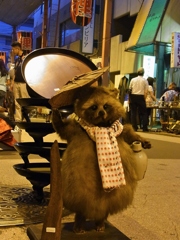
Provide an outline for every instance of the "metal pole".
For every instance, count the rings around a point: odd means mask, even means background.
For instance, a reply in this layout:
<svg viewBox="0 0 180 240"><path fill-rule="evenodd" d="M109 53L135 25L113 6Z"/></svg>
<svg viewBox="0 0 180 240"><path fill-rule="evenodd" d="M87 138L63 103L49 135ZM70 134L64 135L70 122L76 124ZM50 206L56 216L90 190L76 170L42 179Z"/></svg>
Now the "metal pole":
<svg viewBox="0 0 180 240"><path fill-rule="evenodd" d="M113 0L105 0L104 15L103 32L102 49L102 67L110 66L109 65L110 57L110 48L111 32L111 28L112 10L112 6ZM107 71L103 76L102 85L107 86L109 85L109 72Z"/></svg>

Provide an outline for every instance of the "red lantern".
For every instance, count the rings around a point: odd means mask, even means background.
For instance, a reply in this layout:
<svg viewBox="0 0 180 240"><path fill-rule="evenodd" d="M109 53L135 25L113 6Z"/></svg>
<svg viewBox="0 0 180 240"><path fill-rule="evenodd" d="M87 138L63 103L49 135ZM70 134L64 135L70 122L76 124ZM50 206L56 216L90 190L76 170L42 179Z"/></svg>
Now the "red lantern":
<svg viewBox="0 0 180 240"><path fill-rule="evenodd" d="M91 22L92 16L93 4L93 0L71 0L71 15L72 21L76 24L81 26L85 26L89 24Z"/></svg>
<svg viewBox="0 0 180 240"><path fill-rule="evenodd" d="M22 49L26 55L27 54L30 53L32 50L32 32L23 32L19 31L21 32L17 32L17 39L19 43L20 41L22 48Z"/></svg>

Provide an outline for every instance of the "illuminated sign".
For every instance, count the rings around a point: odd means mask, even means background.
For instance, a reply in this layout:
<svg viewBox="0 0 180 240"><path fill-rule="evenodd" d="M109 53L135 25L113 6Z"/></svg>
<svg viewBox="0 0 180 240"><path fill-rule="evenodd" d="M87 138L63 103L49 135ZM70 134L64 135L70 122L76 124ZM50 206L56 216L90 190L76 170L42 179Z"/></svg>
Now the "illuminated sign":
<svg viewBox="0 0 180 240"><path fill-rule="evenodd" d="M22 48L23 52L25 50L32 51L32 32L17 32L17 39L19 43L20 41Z"/></svg>
<svg viewBox="0 0 180 240"><path fill-rule="evenodd" d="M145 71L144 77L146 78L150 77L154 77L155 65L155 56L149 56L145 55L144 57L143 55L143 67Z"/></svg>
<svg viewBox="0 0 180 240"><path fill-rule="evenodd" d="M180 68L180 33L172 33L171 52L171 68Z"/></svg>
<svg viewBox="0 0 180 240"><path fill-rule="evenodd" d="M22 42L21 43L23 51L24 50L32 50L32 41L31 37L22 37Z"/></svg>

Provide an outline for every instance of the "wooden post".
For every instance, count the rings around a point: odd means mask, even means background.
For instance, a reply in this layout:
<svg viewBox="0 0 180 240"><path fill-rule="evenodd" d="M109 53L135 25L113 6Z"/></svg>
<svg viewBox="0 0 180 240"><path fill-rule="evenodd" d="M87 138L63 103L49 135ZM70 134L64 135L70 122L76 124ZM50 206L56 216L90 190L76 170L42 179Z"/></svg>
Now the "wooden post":
<svg viewBox="0 0 180 240"><path fill-rule="evenodd" d="M57 40L59 25L59 21L60 7L60 1L62 0L58 0L58 7L57 14L56 23L56 27L54 41L54 47L58 46L57 45Z"/></svg>
<svg viewBox="0 0 180 240"><path fill-rule="evenodd" d="M12 42L17 41L16 28L16 26L13 26L12 38Z"/></svg>
<svg viewBox="0 0 180 240"><path fill-rule="evenodd" d="M61 170L61 166L59 148L57 140L53 143L51 150L50 161L50 169L51 167L50 175L51 173L50 180L50 199L46 213L42 231L41 240L60 240L61 238L61 221L63 204L62 197L62 189Z"/></svg>
<svg viewBox="0 0 180 240"><path fill-rule="evenodd" d="M42 37L41 48L43 48L47 46L47 32L48 16L48 0L45 0L44 3L44 15L42 27Z"/></svg>
<svg viewBox="0 0 180 240"><path fill-rule="evenodd" d="M112 6L113 0L105 0L104 15L103 32L102 49L102 67L106 67L109 66L110 58L110 48L111 32L111 28L112 10ZM102 85L107 86L109 85L109 72L107 71L103 76Z"/></svg>

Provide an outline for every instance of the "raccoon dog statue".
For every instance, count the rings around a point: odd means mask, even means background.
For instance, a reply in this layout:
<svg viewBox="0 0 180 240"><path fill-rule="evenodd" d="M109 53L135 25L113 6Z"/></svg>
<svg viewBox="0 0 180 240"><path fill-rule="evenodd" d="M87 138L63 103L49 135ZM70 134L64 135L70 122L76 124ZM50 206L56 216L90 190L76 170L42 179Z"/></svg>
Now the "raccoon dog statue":
<svg viewBox="0 0 180 240"><path fill-rule="evenodd" d="M88 219L95 221L96 231L104 231L104 222L110 214L115 214L127 208L132 202L137 183L136 173L134 169L134 156L130 145L135 141L141 141L143 148L151 148L150 143L136 133L130 124L125 124L120 127L120 134L117 134L116 139L117 146L120 157L121 165L118 169L122 167L121 176L121 183L118 185L103 186L100 170L100 164L98 161L98 154L102 155L109 154L107 150L104 150L104 146L97 147L96 139L93 138L91 133L96 129L110 129L114 122L119 124L121 119L125 117L125 112L123 107L117 98L119 91L116 89L111 89L104 87L87 87L80 91L74 105L74 111L76 117L62 118L58 110L53 110L52 117L52 121L55 131L59 134L61 138L67 140L67 148L62 157L62 173L63 195L63 203L65 207L75 213L74 232L81 233L85 232L85 221ZM97 154L97 148L103 149L102 152ZM118 175L115 171L113 174ZM111 179L106 181L111 182Z"/></svg>

